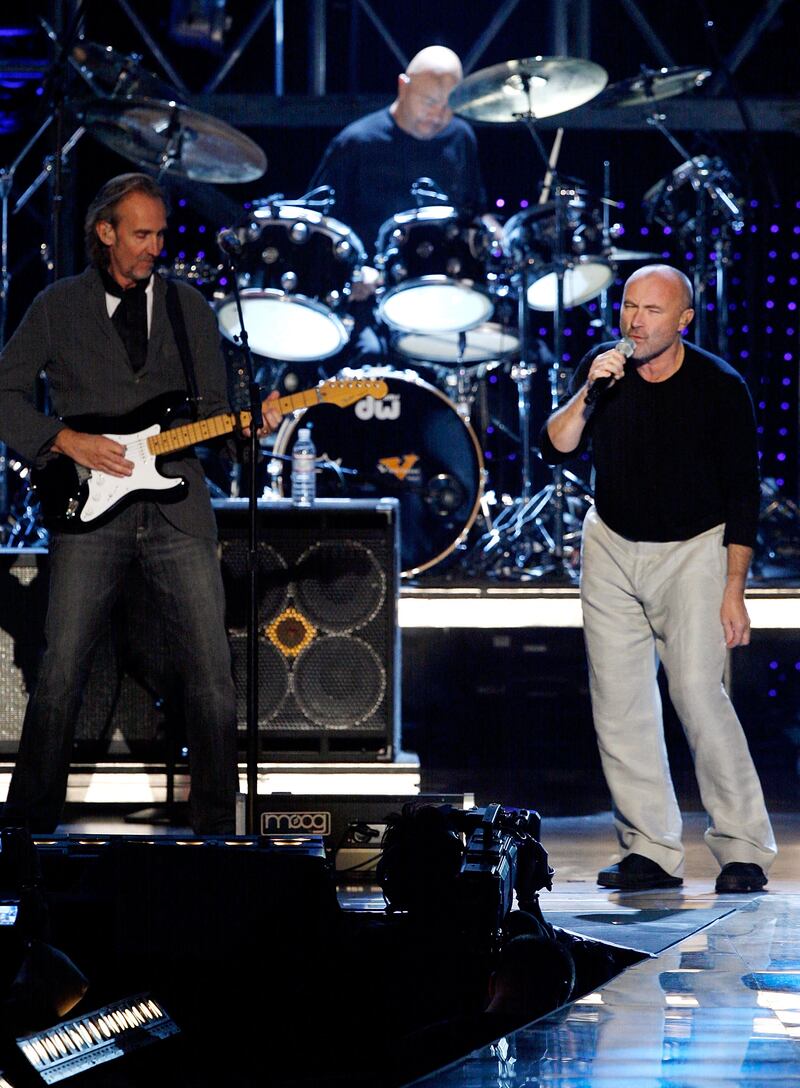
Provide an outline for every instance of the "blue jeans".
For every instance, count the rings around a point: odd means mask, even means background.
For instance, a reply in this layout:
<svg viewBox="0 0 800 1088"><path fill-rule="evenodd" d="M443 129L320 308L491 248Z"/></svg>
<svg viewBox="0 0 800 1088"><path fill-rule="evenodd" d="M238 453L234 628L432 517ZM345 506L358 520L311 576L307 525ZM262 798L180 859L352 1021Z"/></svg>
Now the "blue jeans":
<svg viewBox="0 0 800 1088"><path fill-rule="evenodd" d="M233 833L237 785L236 698L224 618L224 594L215 540L190 536L172 526L153 502L138 502L117 514L110 523L82 535L54 534L50 547L50 589L45 631L46 646L35 687L27 707L18 754L3 815L4 822L24 822L33 831L50 832L58 825L65 798L74 732L92 659L106 620L121 593L129 570L136 563L164 621L184 712L191 778L190 810L193 829L199 834Z"/></svg>

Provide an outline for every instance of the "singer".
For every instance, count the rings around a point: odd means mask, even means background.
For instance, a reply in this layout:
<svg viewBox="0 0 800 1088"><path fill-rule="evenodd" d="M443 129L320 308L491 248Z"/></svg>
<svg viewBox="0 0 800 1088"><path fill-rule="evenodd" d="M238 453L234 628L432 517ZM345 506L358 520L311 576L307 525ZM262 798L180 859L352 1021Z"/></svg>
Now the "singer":
<svg viewBox="0 0 800 1088"><path fill-rule="evenodd" d="M188 485L179 500L169 504L138 497L107 522L84 533L51 532L49 601L45 628L46 648L26 711L19 750L2 819L5 824L24 824L33 832L54 832L64 804L74 731L94 651L131 568L137 566L167 626L188 739L191 776L190 817L197 834L233 834L237 787L236 704L224 618L224 595L217 553L216 525L202 468L190 451L172 459L163 472L184 477ZM82 274L57 281L37 296L0 358L0 436L37 468L58 456L111 478L131 476L135 453L88 423L77 424L73 417L127 417L163 395L197 390L196 409L201 418L229 411L225 373L214 315L201 294L185 283L168 286L153 270L162 249L167 222L164 193L149 176L132 172L109 180L100 190L86 214L85 237L89 266ZM53 409L50 416L37 407L36 386L41 371L46 372ZM115 426L110 433L127 434L160 421L150 418L136 427ZM266 427L276 427L281 417L264 403Z"/></svg>
<svg viewBox="0 0 800 1088"><path fill-rule="evenodd" d="M704 839L720 866L717 893L760 891L777 850L758 778L740 722L722 684L727 650L750 643L750 629L744 594L755 539L760 495L755 423L751 398L742 377L723 360L683 340L693 316L691 283L683 273L667 265L651 265L634 272L625 285L620 316L621 342L596 348L579 363L564 401L548 419L541 433L541 453L546 462L559 465L590 449L595 471L595 504L583 521L581 595L594 723L605 776L611 795L621 860L600 871L597 883L620 891L681 885L683 870L682 823L667 760L657 677L658 660L664 665L671 699L688 740L708 824Z"/></svg>

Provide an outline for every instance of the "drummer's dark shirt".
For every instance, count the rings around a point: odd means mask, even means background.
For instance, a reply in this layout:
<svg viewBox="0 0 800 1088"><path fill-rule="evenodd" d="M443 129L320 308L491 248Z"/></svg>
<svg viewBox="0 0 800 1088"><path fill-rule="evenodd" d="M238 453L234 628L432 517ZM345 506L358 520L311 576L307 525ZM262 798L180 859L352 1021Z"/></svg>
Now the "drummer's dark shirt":
<svg viewBox="0 0 800 1088"><path fill-rule="evenodd" d="M485 211L485 195L481 179L475 134L466 122L457 117L436 137L426 140L416 138L402 131L386 108L362 118L343 129L330 143L312 180L311 187L327 184L334 188L336 201L331 214L357 233L370 258L374 257L380 227L395 213L417 207L417 203L411 192L412 183L422 177L431 178L447 196L446 203L468 213L477 214Z"/></svg>
<svg viewBox="0 0 800 1088"><path fill-rule="evenodd" d="M544 425L540 435L540 453L548 464L561 464L589 449L595 466L595 501L599 517L615 532L632 541L683 541L724 522L724 542L754 547L760 500L757 436L751 397L742 376L723 360L687 342L684 360L679 370L664 382L648 383L628 361L625 377L600 396L577 449L564 454L554 448ZM572 376L563 404L584 384L593 358L614 344L601 344L585 356Z"/></svg>

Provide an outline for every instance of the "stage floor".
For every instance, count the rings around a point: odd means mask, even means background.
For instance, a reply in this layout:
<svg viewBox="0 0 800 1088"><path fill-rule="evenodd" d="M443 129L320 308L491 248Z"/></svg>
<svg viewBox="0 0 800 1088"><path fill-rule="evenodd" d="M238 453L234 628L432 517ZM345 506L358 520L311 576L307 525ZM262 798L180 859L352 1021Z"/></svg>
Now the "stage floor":
<svg viewBox="0 0 800 1088"><path fill-rule="evenodd" d="M491 1088L514 1083L594 1088L681 1086L757 1086L800 1082L800 813L778 813L774 820L779 853L762 894L718 896L713 892L717 866L702 840L705 818L697 812L685 815L686 870L683 887L666 891L613 894L595 884L596 872L613 858L615 851L610 812L551 818L543 811L541 841L555 870L553 890L541 892L542 911L549 921L573 932L649 954L591 994L418 1082L425 1085ZM181 835L189 830L183 827L131 826L118 817L89 809L58 828L61 834ZM340 902L351 909L381 909L380 893L366 885L358 890L339 889Z"/></svg>

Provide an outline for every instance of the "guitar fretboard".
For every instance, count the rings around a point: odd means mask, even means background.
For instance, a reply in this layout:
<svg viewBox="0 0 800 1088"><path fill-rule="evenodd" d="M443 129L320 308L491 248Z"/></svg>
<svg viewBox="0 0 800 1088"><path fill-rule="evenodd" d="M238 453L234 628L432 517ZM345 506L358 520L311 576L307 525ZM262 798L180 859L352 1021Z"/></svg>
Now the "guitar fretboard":
<svg viewBox="0 0 800 1088"><path fill-rule="evenodd" d="M240 413L223 413L216 416L179 426L159 433L150 437L147 442L149 452L155 456L177 451L196 444L205 442L232 432L238 424L247 428L251 419L251 414L248 410ZM320 390L327 387L323 386L282 397L269 404L270 410L277 410L282 416L314 405L323 399ZM343 387L347 384L363 385L363 383L341 383ZM327 388L329 392L334 383L328 383Z"/></svg>
<svg viewBox="0 0 800 1088"><path fill-rule="evenodd" d="M370 394L375 397L384 397L387 392L386 382L362 378L343 381L337 379L314 386L308 390L270 401L268 410L281 412L281 416L318 404L323 400L327 403L345 406ZM238 424L249 426L251 417L248 411L238 412L222 412L220 416L213 416L209 419L199 419L194 423L186 423L150 436L147 441L147 448L154 457L208 441L223 434L230 434Z"/></svg>

